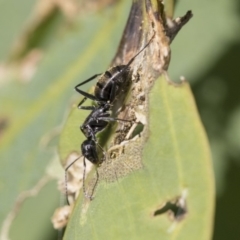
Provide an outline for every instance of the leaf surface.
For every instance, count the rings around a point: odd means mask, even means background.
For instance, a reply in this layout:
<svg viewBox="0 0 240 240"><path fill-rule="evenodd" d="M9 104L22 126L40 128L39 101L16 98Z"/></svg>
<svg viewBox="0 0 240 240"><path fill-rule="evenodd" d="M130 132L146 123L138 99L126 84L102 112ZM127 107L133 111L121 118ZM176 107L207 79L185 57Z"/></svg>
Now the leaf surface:
<svg viewBox="0 0 240 240"><path fill-rule="evenodd" d="M0 40L1 38L0 47L0 59L2 60L6 57L7 57L12 46L15 42L14 42L26 25L30 19L31 15L31 10L32 12L37 2L36 0L25 0L19 1L9 0L7 1L1 1L0 4L0 30L1 28L0 35Z"/></svg>
<svg viewBox="0 0 240 240"><path fill-rule="evenodd" d="M163 75L155 83L149 95L149 114L148 139L143 147L142 158L143 168L130 174L126 177L117 179L117 181L112 183L100 182L94 200L89 203L80 196L76 204L65 234L65 240L74 239L190 239L198 238L203 240L211 239L214 202L214 184L210 153L207 139L196 109L189 85L185 82L178 86L169 84ZM169 215L170 209L163 211L163 206L169 202L174 203L175 199L181 200L186 213L178 219L173 220Z"/></svg>

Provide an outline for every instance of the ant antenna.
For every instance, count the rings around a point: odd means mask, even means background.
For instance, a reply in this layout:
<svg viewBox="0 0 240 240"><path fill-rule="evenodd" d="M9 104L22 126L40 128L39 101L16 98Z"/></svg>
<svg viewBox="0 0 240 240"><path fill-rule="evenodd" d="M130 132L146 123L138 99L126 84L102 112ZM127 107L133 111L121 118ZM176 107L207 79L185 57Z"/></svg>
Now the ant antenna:
<svg viewBox="0 0 240 240"><path fill-rule="evenodd" d="M119 75L121 75L131 64L140 53L149 46L155 36L155 30L154 33L150 40L146 43L144 47L136 54L135 53L135 57L134 55L127 64L122 70Z"/></svg>
<svg viewBox="0 0 240 240"><path fill-rule="evenodd" d="M68 200L68 185L67 187L68 183L67 172L70 167L78 160L81 156L77 158L66 167L65 172L65 191L67 204L70 205L69 201Z"/></svg>
<svg viewBox="0 0 240 240"><path fill-rule="evenodd" d="M130 66L131 64L140 53L149 46L155 36L155 30L154 33L150 40L146 43L144 47L134 56L132 57L126 66L126 68ZM125 69L121 70L124 71L124 70Z"/></svg>
<svg viewBox="0 0 240 240"><path fill-rule="evenodd" d="M155 30L154 33L150 40L146 43L142 49L136 54L135 53L135 57L134 55L121 71L117 74L112 76L110 79L115 78L117 77L115 76L120 77L126 70L127 69L128 69L131 64L140 53L149 46L151 42L155 36Z"/></svg>
<svg viewBox="0 0 240 240"><path fill-rule="evenodd" d="M97 178L92 191L92 194L90 195L87 194L85 185L86 173L86 163L85 158L84 156L83 163L84 168L83 173L83 186L82 184L83 192L85 197L91 200L93 199L93 194L96 188L99 178L99 174L97 168L96 171ZM65 191L67 204L70 205L68 198L68 181L67 172L68 170L81 156L77 158L66 167L65 172ZM106 153L101 146L97 143L97 144L103 152L105 158Z"/></svg>

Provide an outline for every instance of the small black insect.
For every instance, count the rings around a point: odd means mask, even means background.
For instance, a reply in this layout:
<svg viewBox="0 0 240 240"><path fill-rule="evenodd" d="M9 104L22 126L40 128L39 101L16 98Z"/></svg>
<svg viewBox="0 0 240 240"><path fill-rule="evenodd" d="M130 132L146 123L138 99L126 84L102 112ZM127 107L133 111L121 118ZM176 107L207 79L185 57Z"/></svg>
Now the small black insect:
<svg viewBox="0 0 240 240"><path fill-rule="evenodd" d="M75 86L75 90L79 93L84 96L78 105L78 109L91 110L91 112L88 116L84 122L80 127L81 130L87 139L81 145L82 154L84 158L83 163L84 163L83 184L83 190L85 197L92 199L93 192L89 197L85 190L85 173L86 165L85 158L91 162L96 165L102 162L104 160L99 159L97 148L98 146L105 156L105 153L101 146L97 143L96 134L106 128L109 122L114 121L123 121L132 122L130 121L111 117L110 111L114 102L120 94L122 90L123 92L128 87L131 80L130 73L130 65L139 54L150 44L153 39L155 33L145 46L134 56L130 60L126 65L122 65L116 66L111 68L103 74L96 74L84 81ZM94 91L94 95L86 92L82 91L79 87L93 80L100 75L100 77L96 84ZM96 106L81 106L86 100L87 98L96 102ZM76 158L65 170L66 173L69 168L77 159ZM98 172L97 177L96 184L98 180Z"/></svg>

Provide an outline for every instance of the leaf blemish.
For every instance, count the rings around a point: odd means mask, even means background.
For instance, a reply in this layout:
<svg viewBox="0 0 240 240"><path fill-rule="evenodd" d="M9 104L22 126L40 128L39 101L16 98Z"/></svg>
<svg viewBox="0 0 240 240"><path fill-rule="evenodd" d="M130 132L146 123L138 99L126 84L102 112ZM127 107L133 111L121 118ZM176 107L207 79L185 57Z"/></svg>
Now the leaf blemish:
<svg viewBox="0 0 240 240"><path fill-rule="evenodd" d="M175 221L179 221L183 220L188 212L187 208L186 199L187 194L187 190L184 190L181 196L176 198L173 200L167 201L164 205L164 206L156 210L153 215L155 217L163 214L168 213L170 220Z"/></svg>

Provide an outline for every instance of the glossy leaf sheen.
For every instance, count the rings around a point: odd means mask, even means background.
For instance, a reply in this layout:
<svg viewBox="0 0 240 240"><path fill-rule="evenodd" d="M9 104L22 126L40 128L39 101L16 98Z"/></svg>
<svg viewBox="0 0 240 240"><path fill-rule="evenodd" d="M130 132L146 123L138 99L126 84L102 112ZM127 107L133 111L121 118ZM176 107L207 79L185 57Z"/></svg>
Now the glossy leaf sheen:
<svg viewBox="0 0 240 240"><path fill-rule="evenodd" d="M211 239L213 211L214 191L213 176L210 155L207 139L196 109L189 86L186 82L177 87L169 84L163 76L156 82L149 95L149 137L144 146L142 159L144 168L114 183L100 183L94 200L89 205L80 198L77 202L66 231L65 240L72 239L178 239L200 239L204 240ZM187 213L181 221L177 222L170 219L167 213L160 215L154 216L154 212L158 210L168 201L172 201L187 192L186 200Z"/></svg>

